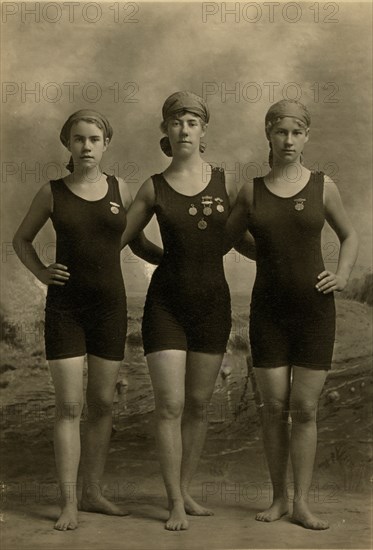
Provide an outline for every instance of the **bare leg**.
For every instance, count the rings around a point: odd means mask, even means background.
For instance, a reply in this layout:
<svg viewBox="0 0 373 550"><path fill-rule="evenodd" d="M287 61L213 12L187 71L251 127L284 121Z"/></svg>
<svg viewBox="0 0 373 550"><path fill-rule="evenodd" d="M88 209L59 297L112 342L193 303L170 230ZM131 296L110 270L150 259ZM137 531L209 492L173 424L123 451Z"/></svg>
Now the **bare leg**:
<svg viewBox="0 0 373 550"><path fill-rule="evenodd" d="M120 363L119 361L111 361L92 355L88 355L88 374L87 397L88 415L84 443L84 453L83 457L84 471L82 498L80 507L83 511L123 516L128 513L109 501L103 496L101 484L108 452L112 428L112 411L114 394Z"/></svg>
<svg viewBox="0 0 373 550"><path fill-rule="evenodd" d="M293 367L293 382L290 401L290 407L292 418L292 430L290 450L294 479L294 497L292 521L302 525L306 528L318 530L329 528L328 522L321 520L311 513L308 503L308 495L311 484L317 443L317 437L316 414L318 401L327 375L327 371L313 370L302 367Z"/></svg>
<svg viewBox="0 0 373 550"><path fill-rule="evenodd" d="M55 529L63 531L77 529L77 496L76 492L77 478L80 456L80 420L83 403L83 374L84 356L50 361L49 364L55 391L56 413L54 431L54 443L56 466L59 480L61 495L61 514L55 525Z"/></svg>
<svg viewBox="0 0 373 550"><path fill-rule="evenodd" d="M185 405L182 420L182 433L183 451L181 469L181 488L184 500L185 511L191 515L213 515L213 512L199 505L189 494L189 486L198 464L205 441L208 424L208 408L224 354L213 354L188 352L185 383Z"/></svg>
<svg viewBox="0 0 373 550"><path fill-rule="evenodd" d="M147 355L147 361L152 382L155 400L156 432L160 464L168 498L170 514L165 526L169 530L183 530L188 529L189 525L184 508L184 503L180 487L180 475L182 451L181 428L181 417L184 405L185 379L186 351L178 350L167 350Z"/></svg>
<svg viewBox="0 0 373 550"><path fill-rule="evenodd" d="M262 423L264 447L273 488L273 502L269 508L257 514L256 519L260 521L271 522L279 519L288 512L287 483L287 470L289 451L288 405L290 390L290 367L285 366L274 368L262 368L254 370L264 405L262 415Z"/></svg>

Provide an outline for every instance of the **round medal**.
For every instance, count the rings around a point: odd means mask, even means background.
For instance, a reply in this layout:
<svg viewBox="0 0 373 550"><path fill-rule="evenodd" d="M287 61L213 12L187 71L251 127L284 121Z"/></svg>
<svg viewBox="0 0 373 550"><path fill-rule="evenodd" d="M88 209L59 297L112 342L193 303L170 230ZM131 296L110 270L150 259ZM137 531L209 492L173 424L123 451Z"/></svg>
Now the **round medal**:
<svg viewBox="0 0 373 550"><path fill-rule="evenodd" d="M203 210L203 214L206 216L210 216L212 214L212 210L209 206L205 206Z"/></svg>
<svg viewBox="0 0 373 550"><path fill-rule="evenodd" d="M298 211L300 211L304 209L304 205L301 203L296 203L295 205L295 209Z"/></svg>
<svg viewBox="0 0 373 550"><path fill-rule="evenodd" d="M113 214L118 214L119 212L119 208L115 206L112 206L110 209Z"/></svg>
<svg viewBox="0 0 373 550"><path fill-rule="evenodd" d="M189 215L194 216L197 214L197 210L195 206L193 205L189 208L188 213L189 211Z"/></svg>
<svg viewBox="0 0 373 550"><path fill-rule="evenodd" d="M217 207L217 211L221 213L224 212L224 206L222 204L218 204Z"/></svg>
<svg viewBox="0 0 373 550"><path fill-rule="evenodd" d="M207 222L203 219L201 219L198 223L198 227L201 231L202 230L206 229L207 225Z"/></svg>

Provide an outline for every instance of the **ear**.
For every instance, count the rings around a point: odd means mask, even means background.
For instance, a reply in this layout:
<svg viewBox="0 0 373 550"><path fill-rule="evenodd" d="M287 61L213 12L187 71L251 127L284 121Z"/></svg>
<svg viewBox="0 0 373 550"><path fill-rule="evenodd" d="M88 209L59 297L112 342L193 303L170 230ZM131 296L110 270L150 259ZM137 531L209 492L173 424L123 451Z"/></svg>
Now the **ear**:
<svg viewBox="0 0 373 550"><path fill-rule="evenodd" d="M305 134L305 143L307 143L309 139L309 128L307 128Z"/></svg>
<svg viewBox="0 0 373 550"><path fill-rule="evenodd" d="M105 138L104 143L103 151L105 152L106 151L108 147L110 142L109 138Z"/></svg>

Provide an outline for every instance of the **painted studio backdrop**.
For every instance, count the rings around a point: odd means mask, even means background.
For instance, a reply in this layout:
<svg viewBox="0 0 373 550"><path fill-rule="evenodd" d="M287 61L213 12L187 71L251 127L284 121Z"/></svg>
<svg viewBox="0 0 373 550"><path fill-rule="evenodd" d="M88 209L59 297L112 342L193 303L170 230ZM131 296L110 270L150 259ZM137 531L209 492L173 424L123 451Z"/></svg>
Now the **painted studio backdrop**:
<svg viewBox="0 0 373 550"><path fill-rule="evenodd" d="M270 105L283 98L298 99L308 106L312 119L310 138L304 154L306 167L328 173L337 184L361 242L359 257L348 288L338 302L338 326L334 366L320 403L321 441L314 475L319 488L333 482L340 507L347 491L363 494L368 476L368 368L371 340L370 324L371 289L371 3L301 2L234 3L98 2L2 2L2 12L2 282L2 356L1 385L4 405L3 430L5 442L4 467L6 479L55 484L52 447L53 393L44 356L43 327L44 289L21 264L12 250L11 239L38 188L46 181L64 176L69 155L58 139L62 124L73 111L84 108L95 108L109 118L115 133L103 160L104 171L126 178L133 196L148 175L162 171L169 163L159 147L162 103L171 92L188 89L206 98L211 111L204 156L206 163L221 166L235 175L237 186L268 171L268 145L264 131L264 116ZM232 250L225 258L225 267L232 294L234 320L229 346L210 409L205 412L211 422L196 491L207 499L216 498L223 481L268 479L261 446L259 425L252 385L247 375L247 325L251 290L256 266ZM145 293L153 268L126 250L122 254L122 266L129 302L129 334L114 413L113 451L106 470L119 480L125 461L140 461L146 453L156 461L151 420L153 397L141 347L140 324ZM54 262L54 232L50 221L36 238L36 248L45 264ZM137 469L129 485L117 485L119 498L135 498L147 492L160 493L162 486L143 485ZM323 252L327 268L335 269L339 242L332 230L324 229ZM161 242L154 218L146 229L148 238ZM254 448L250 470L243 454ZM15 440L22 441L23 456L15 451ZM224 548L240 544L232 538Z"/></svg>

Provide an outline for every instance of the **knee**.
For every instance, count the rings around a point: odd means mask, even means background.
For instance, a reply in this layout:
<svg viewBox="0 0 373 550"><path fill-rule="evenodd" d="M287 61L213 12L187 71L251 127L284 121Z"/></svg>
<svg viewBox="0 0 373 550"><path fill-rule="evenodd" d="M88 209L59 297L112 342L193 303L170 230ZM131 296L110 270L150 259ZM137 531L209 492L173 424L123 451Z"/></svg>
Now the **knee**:
<svg viewBox="0 0 373 550"><path fill-rule="evenodd" d="M56 420L61 421L79 421L80 419L83 407L83 401L78 401L74 402L56 402L56 409L55 414Z"/></svg>
<svg viewBox="0 0 373 550"><path fill-rule="evenodd" d="M185 410L184 414L197 419L201 420L206 420L209 411L210 401L204 394L197 393L193 394L189 394L186 399L185 406Z"/></svg>
<svg viewBox="0 0 373 550"><path fill-rule="evenodd" d="M289 406L288 401L284 400L272 398L263 402L263 406L262 413L264 421L268 423L275 422L287 422L288 418L289 410Z"/></svg>
<svg viewBox="0 0 373 550"><path fill-rule="evenodd" d="M113 402L111 398L103 396L98 396L93 399L87 399L87 404L88 420L93 420L104 417L112 415Z"/></svg>
<svg viewBox="0 0 373 550"><path fill-rule="evenodd" d="M174 399L162 399L156 407L157 417L163 420L170 420L180 418L182 414L184 407L184 403L182 400Z"/></svg>
<svg viewBox="0 0 373 550"><path fill-rule="evenodd" d="M294 423L302 424L307 423L312 423L316 421L317 402L301 400L293 399L290 403L290 411L293 424Z"/></svg>

